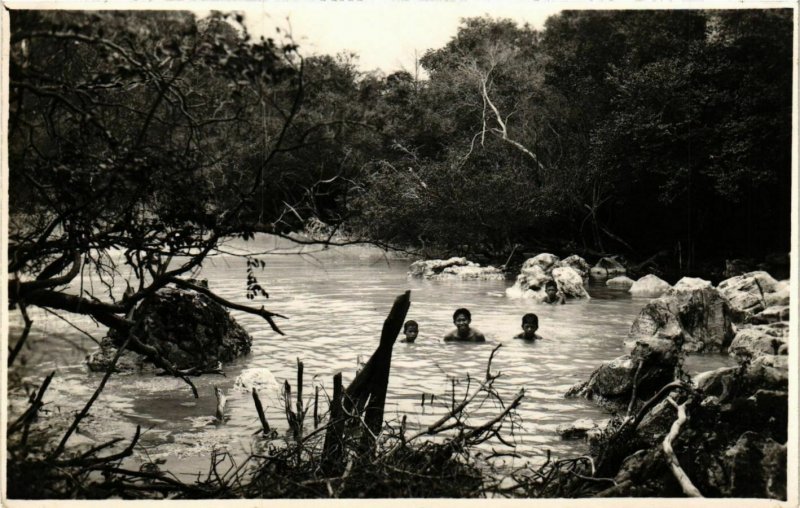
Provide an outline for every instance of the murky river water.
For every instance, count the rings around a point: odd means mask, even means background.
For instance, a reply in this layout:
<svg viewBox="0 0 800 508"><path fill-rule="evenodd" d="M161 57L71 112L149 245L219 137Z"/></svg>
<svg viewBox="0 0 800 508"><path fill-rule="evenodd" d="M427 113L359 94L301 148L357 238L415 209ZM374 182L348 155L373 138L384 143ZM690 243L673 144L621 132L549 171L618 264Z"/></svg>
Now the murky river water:
<svg viewBox="0 0 800 508"><path fill-rule="evenodd" d="M491 369L503 375L495 384L507 402L523 387L526 394L519 412L521 428L515 430L516 452L526 460L541 461L548 449L558 458L587 452L583 441L562 441L555 432L557 425L581 418L603 419L609 416L589 401L562 397L572 384L586 379L599 363L626 353L623 342L633 320L647 300L599 285L588 287L592 299L553 306L506 298L503 292L513 281L464 281L438 282L406 279L408 260L383 258L377 251L361 247L303 255L265 255L266 269L256 274L270 295L265 307L290 318L278 321L286 336L277 336L261 318L240 312L233 315L255 338L251 354L225 367L227 377L205 376L194 379L201 398L194 399L187 385L178 379L135 374L113 376L71 443L101 442L117 437L132 437L136 424L142 425L143 435L135 460L164 458L172 471L188 473L207 470L212 449L226 449L239 457L247 456L260 425L249 392L234 390L234 381L244 369L268 368L280 384L287 378L296 391L296 360L301 358L305 367L304 394L313 399L315 384L331 392L333 374L342 371L345 386L353 379L359 356L365 361L376 347L383 322L395 297L410 288L412 304L407 318L420 322L420 334L415 344L395 344L385 418L407 416L409 429L432 423L445 411L453 378L482 378L492 348L502 342ZM94 390L103 375L88 373L82 363L86 352L97 348L91 340L51 315L36 310L30 314L35 323L24 365L14 371L35 386L50 370L58 371L45 400L49 418L65 418L81 407ZM214 257L200 274L219 295L244 304L252 303L245 298L245 260L237 256ZM452 311L463 306L472 309L472 325L487 335L487 344L457 344L441 342L441 336L452 328ZM539 314L541 341L530 345L511 338L520 331L520 317L529 311ZM228 421L221 426L212 423L217 385L228 394ZM702 371L730 363L724 356L692 357L688 363L689 370ZM487 405L469 414L471 423L482 423L499 413L500 407ZM279 429L287 427L277 402L267 409L268 420ZM78 324L99 340L104 332L86 319ZM15 392L11 393L11 419L23 406ZM436 394L434 405L421 405L422 394ZM256 249L274 247L272 239L262 239Z"/></svg>

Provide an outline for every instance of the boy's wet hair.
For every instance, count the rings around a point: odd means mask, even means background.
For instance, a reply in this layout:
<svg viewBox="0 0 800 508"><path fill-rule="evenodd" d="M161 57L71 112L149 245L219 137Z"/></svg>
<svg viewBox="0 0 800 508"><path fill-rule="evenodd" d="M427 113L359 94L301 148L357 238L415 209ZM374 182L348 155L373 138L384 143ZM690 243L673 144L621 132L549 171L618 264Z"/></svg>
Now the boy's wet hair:
<svg viewBox="0 0 800 508"><path fill-rule="evenodd" d="M552 287L558 290L558 286L555 280L551 279L549 280L547 280L545 284L545 289Z"/></svg>
<svg viewBox="0 0 800 508"><path fill-rule="evenodd" d="M471 314L469 310L465 308L459 308L454 312L453 317L453 321L455 321L459 315L464 315L468 321L471 321Z"/></svg>
<svg viewBox="0 0 800 508"><path fill-rule="evenodd" d="M409 320L404 323L403 329L404 333L410 326L413 326L419 329L418 323L414 320Z"/></svg>
<svg viewBox="0 0 800 508"><path fill-rule="evenodd" d="M526 313L522 318L522 323L523 327L526 323L530 323L538 328L538 317L536 314L532 313Z"/></svg>

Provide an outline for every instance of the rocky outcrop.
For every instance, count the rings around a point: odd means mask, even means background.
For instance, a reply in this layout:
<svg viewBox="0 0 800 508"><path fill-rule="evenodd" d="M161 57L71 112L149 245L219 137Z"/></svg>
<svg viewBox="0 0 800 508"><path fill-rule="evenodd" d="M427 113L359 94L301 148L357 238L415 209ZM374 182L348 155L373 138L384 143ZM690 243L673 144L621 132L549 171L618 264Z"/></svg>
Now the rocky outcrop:
<svg viewBox="0 0 800 508"><path fill-rule="evenodd" d="M577 480L578 490L591 488L597 497L684 497L688 486L706 497L752 497L786 499L789 361L786 351L787 323L782 321L740 327L729 349L740 365L702 373L689 380L681 368L682 347L693 346L695 336L707 339L703 344L719 345L725 342L712 338L726 335L730 322L725 319L727 303L709 283L698 279L685 279L646 307L632 328L639 334L662 338L639 340L631 353L601 365L586 382L572 388L568 394L593 397L608 407L622 414L627 394L632 394L633 378L642 378L654 369L656 383L646 388L637 382L637 400L640 392L656 393L650 401L634 400L628 417L611 419L607 426L590 443L597 477L613 478L614 486L590 486ZM675 427L679 403L687 416L680 427ZM672 465L678 463L684 476L680 484ZM635 365L642 365L638 375L632 373ZM767 314L782 316L783 310Z"/></svg>
<svg viewBox="0 0 800 508"><path fill-rule="evenodd" d="M424 260L416 261L409 266L408 276L412 278L422 278L430 280L505 280L505 275L503 271L497 268L490 266L483 267L462 257L455 257L445 260Z"/></svg>
<svg viewBox="0 0 800 508"><path fill-rule="evenodd" d="M721 282L717 288L728 303L731 309L733 317L737 322L745 322L771 305L788 305L788 289L773 278L765 271L755 271L727 279Z"/></svg>
<svg viewBox="0 0 800 508"><path fill-rule="evenodd" d="M591 268L589 273L592 278L608 278L626 274L626 268L614 257L603 257Z"/></svg>
<svg viewBox="0 0 800 508"><path fill-rule="evenodd" d="M777 324L748 326L738 330L728 350L730 355L744 359L754 358L766 354L776 355L779 354L788 355L788 327L786 323L775 323Z"/></svg>
<svg viewBox="0 0 800 508"><path fill-rule="evenodd" d="M787 305L774 305L767 308L750 318L748 323L755 324L788 323L790 315L790 307Z"/></svg>
<svg viewBox="0 0 800 508"><path fill-rule="evenodd" d="M655 275L648 274L635 281L628 291L635 296L650 297L654 298L659 297L668 291L671 287L667 282Z"/></svg>
<svg viewBox="0 0 800 508"><path fill-rule="evenodd" d="M506 295L511 298L522 298L540 300L544 299L544 285L551 280L555 281L559 290L567 298L590 298L584 286L584 280L580 272L570 265L574 264L580 267L581 258L577 256L571 256L570 262L566 264L553 254L543 253L525 261L517 278L514 285L506 289Z"/></svg>
<svg viewBox="0 0 800 508"><path fill-rule="evenodd" d="M564 267L568 267L573 269L580 274L582 278L587 278L589 274L591 268L589 264L581 257L577 255L571 255L558 262L558 265Z"/></svg>
<svg viewBox="0 0 800 508"><path fill-rule="evenodd" d="M680 356L678 345L670 340L658 339L644 339L637 341L631 353L603 363L591 374L588 381L576 384L568 390L566 397L580 396L596 401L610 410L618 411L627 407L633 395L634 384L636 388L636 399L646 400L665 384L673 380Z"/></svg>
<svg viewBox="0 0 800 508"><path fill-rule="evenodd" d="M627 289L631 288L635 281L624 275L611 278L606 281L606 286L611 287L623 289Z"/></svg>
<svg viewBox="0 0 800 508"><path fill-rule="evenodd" d="M228 362L249 352L253 339L230 315L226 309L202 294L173 288L164 288L143 301L134 312L133 320L137 323L131 331L145 345L156 349L160 355L178 369L214 370L220 363ZM91 370L104 370L125 338L115 331L111 330L100 351L89 356L86 361ZM146 359L133 356L118 369L137 369L147 363Z"/></svg>
<svg viewBox="0 0 800 508"><path fill-rule="evenodd" d="M709 282L698 279L683 278L663 296L653 300L646 304L632 325L629 335L631 339L654 337L666 339L681 343L684 351L690 352L709 351L724 351L733 339L734 333L727 303Z"/></svg>

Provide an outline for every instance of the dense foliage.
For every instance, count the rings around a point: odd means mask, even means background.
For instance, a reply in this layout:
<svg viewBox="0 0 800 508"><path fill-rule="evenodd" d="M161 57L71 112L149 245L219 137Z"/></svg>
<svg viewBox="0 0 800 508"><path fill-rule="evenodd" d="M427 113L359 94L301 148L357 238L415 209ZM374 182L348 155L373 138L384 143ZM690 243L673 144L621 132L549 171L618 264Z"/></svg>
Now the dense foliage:
<svg viewBox="0 0 800 508"><path fill-rule="evenodd" d="M504 20L468 19L445 47L427 52L421 61L429 80L387 79L384 106L392 113L387 132L394 143L366 177L368 190L359 197L360 223L372 236L455 252L499 255L518 243L527 247L621 253L642 259L663 251L673 264L691 269L696 261L788 251L790 219L792 14L790 10L674 11L566 11L550 18L541 32ZM402 83L403 95L392 93Z"/></svg>

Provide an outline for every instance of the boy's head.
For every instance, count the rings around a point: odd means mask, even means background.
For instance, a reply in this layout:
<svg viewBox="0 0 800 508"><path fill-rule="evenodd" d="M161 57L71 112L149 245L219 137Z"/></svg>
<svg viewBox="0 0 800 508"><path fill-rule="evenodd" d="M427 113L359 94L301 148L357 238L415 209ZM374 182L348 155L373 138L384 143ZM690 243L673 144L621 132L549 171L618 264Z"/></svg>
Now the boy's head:
<svg viewBox="0 0 800 508"><path fill-rule="evenodd" d="M471 315L470 311L464 308L459 308L454 312L453 317L453 321L460 335L469 335L469 325L471 321Z"/></svg>
<svg viewBox="0 0 800 508"><path fill-rule="evenodd" d="M411 341L415 340L418 334L418 323L413 320L409 320L404 323L403 332L406 336L407 340Z"/></svg>
<svg viewBox="0 0 800 508"><path fill-rule="evenodd" d="M557 293L558 289L557 283L553 279L549 280L545 283L545 292L549 295L554 295Z"/></svg>
<svg viewBox="0 0 800 508"><path fill-rule="evenodd" d="M527 313L522 318L522 327L524 335L529 337L533 337L538 329L538 319L537 315L532 313Z"/></svg>
<svg viewBox="0 0 800 508"><path fill-rule="evenodd" d="M471 322L471 314L469 310L465 308L460 308L455 311L453 315L453 319L454 323L456 322L460 315L461 316L468 322Z"/></svg>

